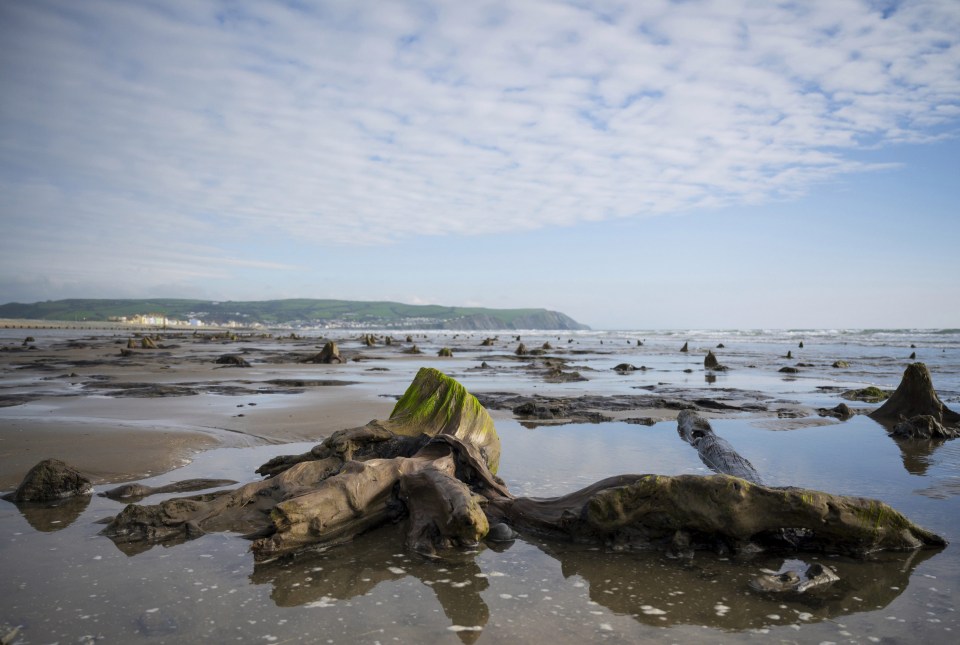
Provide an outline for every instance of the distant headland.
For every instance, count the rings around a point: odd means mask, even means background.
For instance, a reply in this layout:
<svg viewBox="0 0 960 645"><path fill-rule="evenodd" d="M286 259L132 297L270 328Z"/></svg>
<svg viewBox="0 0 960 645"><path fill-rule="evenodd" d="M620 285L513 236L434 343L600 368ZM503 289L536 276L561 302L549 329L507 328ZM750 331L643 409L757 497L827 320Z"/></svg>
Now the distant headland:
<svg viewBox="0 0 960 645"><path fill-rule="evenodd" d="M168 327L201 327L206 326L261 327L301 329L316 328L494 330L534 329L539 330L567 330L590 329L562 313L543 309L498 309L474 307L453 307L437 305L413 305L384 301L360 301L317 299L292 299L257 301L218 301L183 299L65 299L26 304L14 303L0 305L0 318L53 321L124 323Z"/></svg>

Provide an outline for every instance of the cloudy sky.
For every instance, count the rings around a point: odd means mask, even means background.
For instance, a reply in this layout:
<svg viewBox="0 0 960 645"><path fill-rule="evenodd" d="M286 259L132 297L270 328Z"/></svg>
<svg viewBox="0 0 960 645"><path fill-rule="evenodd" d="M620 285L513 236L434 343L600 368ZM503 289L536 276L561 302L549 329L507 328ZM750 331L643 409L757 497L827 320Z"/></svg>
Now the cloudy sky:
<svg viewBox="0 0 960 645"><path fill-rule="evenodd" d="M282 2L1 0L0 22L0 302L80 297L191 297L221 299L319 297L560 310L596 328L727 327L960 327L960 3L956 0L734 0L292 1Z"/></svg>

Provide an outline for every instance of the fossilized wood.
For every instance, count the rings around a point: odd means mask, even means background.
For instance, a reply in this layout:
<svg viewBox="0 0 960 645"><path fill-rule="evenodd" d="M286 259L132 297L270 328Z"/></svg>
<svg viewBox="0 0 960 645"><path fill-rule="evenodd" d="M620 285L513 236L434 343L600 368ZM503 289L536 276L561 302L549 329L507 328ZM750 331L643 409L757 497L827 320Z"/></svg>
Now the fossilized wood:
<svg viewBox="0 0 960 645"><path fill-rule="evenodd" d="M149 496L157 494L187 492L237 484L236 480L214 479L188 479L157 487L146 486L138 483L125 484L99 494L99 496L119 500L134 502Z"/></svg>
<svg viewBox="0 0 960 645"><path fill-rule="evenodd" d="M427 434L419 434L414 436L398 435L384 427L380 421L374 420L365 426L337 431L307 452L297 455L287 455L275 457L256 469L257 474L273 477L298 463L335 457L342 461L361 460L372 458L391 458L400 456L411 457L431 439Z"/></svg>
<svg viewBox="0 0 960 645"><path fill-rule="evenodd" d="M913 549L945 545L945 540L915 525L888 506L876 501L798 489L775 489L749 483L760 479L753 468L712 432L709 422L693 413L681 414L677 430L712 462L715 449L737 475L661 477L654 475L623 475L603 480L571 495L550 499L514 498L493 472L499 458L499 441L485 410L461 385L434 370L422 370L388 419L336 433L307 453L273 460L260 469L272 477L234 490L168 500L153 506L130 505L103 530L126 552L133 553L159 541L189 539L210 531L236 531L255 539L251 548L258 563L307 548L324 547L345 542L375 527L404 519L409 548L426 553L477 544L494 524L504 523L517 530L561 539L617 547L660 548L686 555L697 549L746 550L769 548L820 550L862 555L880 549Z"/></svg>
<svg viewBox="0 0 960 645"><path fill-rule="evenodd" d="M489 525L480 503L481 498L472 492L466 484L455 477L456 468L452 452L446 456L430 460L426 467L402 476L399 483L399 497L405 504L410 515L407 539L407 546L416 552L432 554L437 551L453 547L473 547L489 532Z"/></svg>
<svg viewBox="0 0 960 645"><path fill-rule="evenodd" d="M737 552L768 547L844 553L857 556L880 550L903 550L945 546L946 540L914 524L885 503L864 498L837 496L817 491L794 488L767 488L728 475L696 476L624 475L610 478L566 496L550 499L517 498L492 501L487 514L500 517L522 532L529 531L548 537L597 543L611 547L669 549L680 541L695 549L729 549ZM784 543L783 529L804 537L796 544Z"/></svg>
<svg viewBox="0 0 960 645"><path fill-rule="evenodd" d="M461 384L432 368L421 368L387 420L373 420L365 426L336 432L310 451L300 455L276 457L257 469L258 474L272 476L298 462L335 455L347 460L367 458L374 455L380 457L411 456L434 436L449 435L477 448L494 474L499 464L500 444L493 421L484 407ZM372 446L379 442L394 442L389 446Z"/></svg>
<svg viewBox="0 0 960 645"><path fill-rule="evenodd" d="M295 465L274 478L250 483L233 490L167 500L155 505L145 506L130 504L119 514L110 521L102 533L112 539L123 551L132 554L145 550L155 543L183 540L196 537L206 532L228 531L257 534L273 530L269 514L273 507L281 501L312 490L315 486L340 470L343 464L342 460L333 457Z"/></svg>
<svg viewBox="0 0 960 645"><path fill-rule="evenodd" d="M762 483L759 475L749 461L738 454L728 442L715 434L707 420L694 412L689 410L682 410L678 416L678 432L683 440L689 443L696 448L702 462L713 471L719 474L726 474L742 478L756 484Z"/></svg>
<svg viewBox="0 0 960 645"><path fill-rule="evenodd" d="M326 546L346 541L378 525L410 515L408 545L415 550L430 553L450 547L475 545L490 528L480 506L481 496L471 491L469 482L498 498L505 491L489 472L484 461L464 443L452 436L440 436L413 456L346 462L338 474L326 480L312 491L277 504L271 513L274 534L254 541L252 549L257 560L264 561L310 546Z"/></svg>

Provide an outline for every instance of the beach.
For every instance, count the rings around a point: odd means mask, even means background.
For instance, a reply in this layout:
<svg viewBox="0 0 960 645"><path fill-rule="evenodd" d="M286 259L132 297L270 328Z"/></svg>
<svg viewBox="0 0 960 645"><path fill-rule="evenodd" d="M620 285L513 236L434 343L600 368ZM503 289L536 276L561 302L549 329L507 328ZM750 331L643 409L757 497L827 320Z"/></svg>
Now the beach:
<svg viewBox="0 0 960 645"><path fill-rule="evenodd" d="M959 537L960 450L952 442L909 447L893 441L879 424L859 413L844 421L824 412L844 401L855 413L873 410L873 403L842 398L845 392L872 385L892 391L912 360L926 362L943 403L960 410L960 333L951 330L811 331L440 332L428 330L171 331L109 327L26 329L0 326L0 490L11 491L34 464L47 457L60 458L89 476L99 493L129 480L155 485L201 476L255 482L254 468L275 455L301 453L335 431L386 418L421 366L435 367L463 384L491 412L503 444L500 475L516 495L559 496L619 473L709 474L693 449L678 438L676 418L681 409L693 409L745 455L771 486L804 486L839 494L877 497L954 543ZM660 637L662 628L676 641L831 639L871 639L952 641L960 566L954 544L937 553L896 554L863 561L832 559L843 580L825 598L770 600L745 591L748 578L761 568L778 569L784 558L762 556L752 563L698 554L692 565L673 562L658 554L606 553L522 537L504 551L487 547L449 562L433 562L404 551L392 528L378 529L351 543L274 567L252 563L247 542L232 534L212 534L180 545L123 553L99 533L98 519L118 513L124 504L96 496L81 506L25 510L0 501L4 579L1 619L31 643L88 636L131 642L177 642L213 639L248 642L311 641L319 620L332 642L419 641L449 642L578 641L616 636L632 640ZM309 363L329 340L338 344L344 363ZM707 369L703 364L709 351L728 369ZM242 357L248 368L216 362L226 356Z"/></svg>

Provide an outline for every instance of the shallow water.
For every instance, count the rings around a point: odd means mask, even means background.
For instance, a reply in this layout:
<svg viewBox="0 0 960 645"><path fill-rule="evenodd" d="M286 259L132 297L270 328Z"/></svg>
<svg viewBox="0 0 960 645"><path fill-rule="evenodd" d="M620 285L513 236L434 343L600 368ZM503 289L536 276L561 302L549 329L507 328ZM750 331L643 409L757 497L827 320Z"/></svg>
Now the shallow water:
<svg viewBox="0 0 960 645"><path fill-rule="evenodd" d="M244 540L232 535L213 535L172 547L158 546L128 557L98 533L96 519L120 511L122 504L95 496L85 508L19 510L7 502L0 503L0 555L5 573L0 580L0 613L7 625L22 625L22 643L75 642L87 636L109 642L473 642L581 642L585 640L635 641L655 638L697 642L774 640L805 641L952 642L960 621L954 609L960 588L960 489L960 451L947 443L928 454L923 472L907 472L898 446L871 420L858 417L848 422L790 432L766 431L752 418L717 421L714 429L748 457L769 484L812 486L833 492L881 498L954 543L942 551L884 555L865 561L835 557L822 559L837 569L842 581L822 593L791 599L769 598L750 592L747 584L762 568L779 570L785 558L763 556L741 562L699 552L691 563L677 562L657 553L617 553L521 539L502 551L486 547L450 560L431 560L404 551L402 526L377 530L349 545L279 563L255 565ZM525 428L510 420L497 423L503 446L502 476L514 493L547 496L567 493L608 475L625 472L707 473L693 449L679 439L673 422L647 427L621 423ZM211 450L178 471L145 481L153 485L199 476L249 480L253 469L272 455L304 451L310 444ZM808 564L820 556L800 555Z"/></svg>
<svg viewBox="0 0 960 645"><path fill-rule="evenodd" d="M763 569L781 570L784 556L737 560L699 552L691 563L671 560L659 553L616 553L521 538L505 549L487 547L446 560L429 560L405 551L401 526L377 530L349 544L282 563L255 565L244 539L217 533L186 543L127 555L99 534L98 519L118 513L123 504L99 497L50 508L0 505L0 626L21 626L18 643L344 642L543 643L668 641L681 642L956 642L960 621L955 611L960 590L960 440L938 445L899 445L878 424L861 415L842 423L831 418L781 419L774 412L757 417L729 417L713 421L714 430L752 462L766 483L878 498L952 542L945 550L883 555L864 561L822 556L842 578L829 589L803 597L769 598L749 591L748 582ZM830 408L839 402L838 390L870 384L895 387L912 350L929 365L942 400L960 409L960 332L911 331L837 332L565 332L558 336L521 331L528 348L548 342L590 381L547 386L512 358L515 336L501 333L498 347L479 348L484 334L426 333L416 340L425 353L416 363L381 348L382 357L354 365L305 369L303 378L362 376L363 384L347 386L388 394L401 394L419 364L441 368L473 391L547 391L552 394L636 394L640 388L696 390L717 398L731 390L757 390L769 398L771 411L783 402ZM624 473L707 473L695 450L678 438L674 421L647 427L619 422L527 428L510 419L497 420L503 450L500 474L516 495L551 496L570 492L610 475ZM143 481L151 486L200 476L251 481L255 467L275 455L304 452L312 443L210 450L176 471ZM721 342L718 357L732 369L707 381L702 356ZM77 337L74 330L33 332L39 344ZM15 389L40 385L15 372L4 376L3 384ZM235 408L234 399L207 393L191 399ZM622 361L649 368L623 376L610 369ZM437 348L456 343L461 348L452 359L437 359ZM259 402L283 405L285 394L257 394ZM798 375L784 376L777 368L807 362ZM22 330L0 330L0 341L23 337ZM271 369L255 362L245 379ZM68 383L43 381L43 387L70 389ZM831 368L836 359L849 360L851 368ZM349 352L358 341L347 339L340 346ZM482 359L496 369L475 370ZM690 340L690 354L677 351ZM24 414L22 405L7 414ZM808 564L819 556L803 554Z"/></svg>

